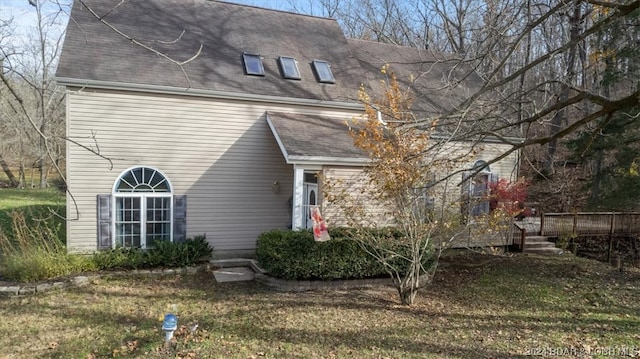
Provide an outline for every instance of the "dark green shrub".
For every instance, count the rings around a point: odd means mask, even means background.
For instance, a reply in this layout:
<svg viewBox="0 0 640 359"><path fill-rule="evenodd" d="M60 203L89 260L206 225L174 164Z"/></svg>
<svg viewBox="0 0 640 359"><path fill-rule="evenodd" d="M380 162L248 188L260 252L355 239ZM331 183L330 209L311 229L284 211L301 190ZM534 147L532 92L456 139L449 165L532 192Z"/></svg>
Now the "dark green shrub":
<svg viewBox="0 0 640 359"><path fill-rule="evenodd" d="M359 242L350 239L354 230L350 228L335 228L329 230L332 240L325 242L315 242L312 233L308 230L295 231L285 230L274 230L262 233L258 238L256 253L259 264L273 276L285 279L320 279L324 280L341 279L352 279L387 276L382 264L364 250ZM401 240L402 235L398 230L391 228L371 229L372 235L389 237L389 250L401 255L389 261L398 268L409 266L409 262L401 257L409 255L409 247L403 244ZM428 265L433 257L425 258L424 265Z"/></svg>
<svg viewBox="0 0 640 359"><path fill-rule="evenodd" d="M181 243L174 243L166 241L154 241L154 247L150 249L146 250L134 248L119 248L107 251L98 252L94 255L93 259L97 267L102 270L151 268L158 267L181 267L193 265L210 257L212 250L207 241L205 235L200 235Z"/></svg>
<svg viewBox="0 0 640 359"><path fill-rule="evenodd" d="M203 235L180 243L175 243L164 241L156 241L153 248L147 251L147 259L148 265L153 266L178 267L190 266L204 259L208 259L211 254L212 250L207 241L205 236Z"/></svg>
<svg viewBox="0 0 640 359"><path fill-rule="evenodd" d="M93 257L93 260L99 270L120 270L137 269L145 267L146 262L144 251L136 248L117 248L111 250L96 252Z"/></svg>

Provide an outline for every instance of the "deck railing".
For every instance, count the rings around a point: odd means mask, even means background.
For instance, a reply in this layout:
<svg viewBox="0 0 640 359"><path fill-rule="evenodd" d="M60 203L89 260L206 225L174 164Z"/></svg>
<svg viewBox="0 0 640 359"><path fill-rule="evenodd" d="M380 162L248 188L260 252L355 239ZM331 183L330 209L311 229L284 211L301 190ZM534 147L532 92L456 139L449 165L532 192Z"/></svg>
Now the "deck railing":
<svg viewBox="0 0 640 359"><path fill-rule="evenodd" d="M540 235L551 237L574 236L620 235L640 234L640 212L577 212L575 213L547 213L541 214L540 221Z"/></svg>
<svg viewBox="0 0 640 359"><path fill-rule="evenodd" d="M527 233L526 228L522 227L515 222L513 222L513 244L518 250L523 251L524 249Z"/></svg>

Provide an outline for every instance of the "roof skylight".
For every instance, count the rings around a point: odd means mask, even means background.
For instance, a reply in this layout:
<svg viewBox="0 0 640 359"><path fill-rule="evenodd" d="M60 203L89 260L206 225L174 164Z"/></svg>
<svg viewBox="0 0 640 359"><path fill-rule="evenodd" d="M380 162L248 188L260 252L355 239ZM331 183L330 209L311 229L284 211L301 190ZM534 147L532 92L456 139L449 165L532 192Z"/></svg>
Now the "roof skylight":
<svg viewBox="0 0 640 359"><path fill-rule="evenodd" d="M332 73L331 68L328 62L318 60L314 60L312 63L319 82L326 83L335 83L335 79Z"/></svg>
<svg viewBox="0 0 640 359"><path fill-rule="evenodd" d="M300 80L301 78L300 73L298 69L297 63L295 59L291 57L284 57L280 56L279 61L280 67L282 71L283 77L287 79L291 79Z"/></svg>
<svg viewBox="0 0 640 359"><path fill-rule="evenodd" d="M246 75L264 76L265 74L264 67L262 63L262 58L260 55L245 53L243 53L243 59L245 71Z"/></svg>

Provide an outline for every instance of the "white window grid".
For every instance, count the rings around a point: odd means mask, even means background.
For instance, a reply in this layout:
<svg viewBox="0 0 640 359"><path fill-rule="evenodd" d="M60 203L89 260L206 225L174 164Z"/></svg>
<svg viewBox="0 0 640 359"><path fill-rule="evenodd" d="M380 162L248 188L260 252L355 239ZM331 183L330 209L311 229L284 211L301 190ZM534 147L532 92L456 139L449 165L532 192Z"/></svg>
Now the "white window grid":
<svg viewBox="0 0 640 359"><path fill-rule="evenodd" d="M115 246L150 248L154 239L172 241L173 225L173 216L172 195L155 193L151 194L139 193L121 193L114 196L114 219Z"/></svg>
<svg viewBox="0 0 640 359"><path fill-rule="evenodd" d="M148 248L152 246L155 239L173 241L173 201L172 186L164 175L156 169L147 167L134 167L122 172L115 184L113 189L112 218L112 230L115 235L114 248L118 246Z"/></svg>

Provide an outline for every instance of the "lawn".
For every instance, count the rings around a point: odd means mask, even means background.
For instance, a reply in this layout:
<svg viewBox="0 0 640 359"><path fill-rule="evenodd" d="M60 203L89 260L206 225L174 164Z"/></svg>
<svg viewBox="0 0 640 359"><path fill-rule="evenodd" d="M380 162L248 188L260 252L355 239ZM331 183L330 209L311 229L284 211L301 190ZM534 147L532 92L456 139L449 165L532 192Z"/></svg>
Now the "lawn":
<svg viewBox="0 0 640 359"><path fill-rule="evenodd" d="M63 217L65 214L65 198L64 194L55 188L41 189L26 189L0 188L0 232L12 236L11 214L15 211L19 211L23 213L28 220L30 225L33 225L45 223L52 228L56 228L58 235L61 240L65 240L65 227Z"/></svg>
<svg viewBox="0 0 640 359"><path fill-rule="evenodd" d="M0 298L0 358L88 358L109 357L256 358L516 358L534 354L551 357L560 350L579 355L565 357L606 357L598 354L624 354L625 350L640 350L640 270L634 269L621 273L604 264L570 256L540 257L519 255L509 257L478 255L451 256L445 259L433 283L423 291L413 307L400 306L395 291L387 288L293 293L278 292L254 282L216 283L210 273L161 277L103 277L86 286L22 297ZM172 347L163 348L160 318L169 311L179 315L179 329Z"/></svg>

